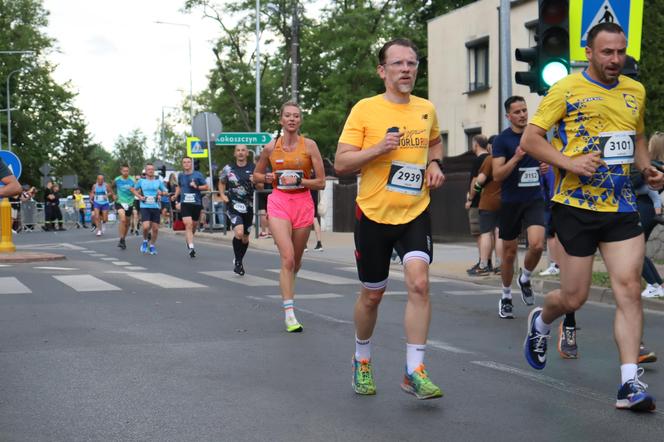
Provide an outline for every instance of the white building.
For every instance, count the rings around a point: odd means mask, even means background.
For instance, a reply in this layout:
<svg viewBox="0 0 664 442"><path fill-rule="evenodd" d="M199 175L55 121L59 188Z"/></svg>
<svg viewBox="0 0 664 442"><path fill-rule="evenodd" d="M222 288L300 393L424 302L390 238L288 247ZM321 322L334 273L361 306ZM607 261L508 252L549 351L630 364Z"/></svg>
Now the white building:
<svg viewBox="0 0 664 442"><path fill-rule="evenodd" d="M499 11L500 0L480 0L431 20L428 24L428 40L429 98L436 107L447 156L454 156L464 153L470 148L472 136L481 133L488 136L499 133L501 122L505 115L500 96L499 63ZM510 25L511 45L511 70L512 94L525 97L531 117L535 111L542 97L529 91L528 86L518 85L514 82L514 72L528 70L528 64L514 60L514 49L533 47L538 14L536 0L512 0L511 5Z"/></svg>

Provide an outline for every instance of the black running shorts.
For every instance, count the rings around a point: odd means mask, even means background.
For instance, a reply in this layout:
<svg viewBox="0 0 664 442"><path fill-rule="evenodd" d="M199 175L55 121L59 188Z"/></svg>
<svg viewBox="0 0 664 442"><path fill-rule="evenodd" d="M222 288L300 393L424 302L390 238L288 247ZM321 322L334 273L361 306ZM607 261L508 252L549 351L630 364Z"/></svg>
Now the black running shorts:
<svg viewBox="0 0 664 442"><path fill-rule="evenodd" d="M544 212L544 201L540 199L528 202L520 202L516 203L506 202L501 202L499 225L499 238L510 241L518 238L522 231L533 225L537 225L545 227Z"/></svg>
<svg viewBox="0 0 664 442"><path fill-rule="evenodd" d="M554 204L552 211L552 223L559 240L568 255L579 257L585 257L594 255L600 243L623 241L641 235L643 231L638 212L600 212L578 208L562 204Z"/></svg>
<svg viewBox="0 0 664 442"><path fill-rule="evenodd" d="M180 206L181 217L183 218L187 217L191 217L194 222L198 222L200 218L200 214L202 210L203 206L198 204L190 203L181 203Z"/></svg>
<svg viewBox="0 0 664 442"><path fill-rule="evenodd" d="M248 207L246 213L240 213L235 211L232 207L228 209L228 217L230 221L231 225L233 229L239 225L243 225L244 229L244 234L247 235L250 233L250 229L253 224L253 209Z"/></svg>
<svg viewBox="0 0 664 442"><path fill-rule="evenodd" d="M386 287L392 253L393 248L397 251L404 264L413 259L420 259L430 264L433 259L433 252L431 234L431 221L428 209L408 223L399 225L382 224L373 221L366 217L357 205L354 237L355 241L355 254L359 280L365 288L372 290L380 290Z"/></svg>

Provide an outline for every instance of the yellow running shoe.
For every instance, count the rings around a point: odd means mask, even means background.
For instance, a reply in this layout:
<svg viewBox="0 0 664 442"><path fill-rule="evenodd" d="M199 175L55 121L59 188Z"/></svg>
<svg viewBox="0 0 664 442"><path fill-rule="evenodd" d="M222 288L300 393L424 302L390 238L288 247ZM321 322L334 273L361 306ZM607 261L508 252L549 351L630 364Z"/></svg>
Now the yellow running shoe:
<svg viewBox="0 0 664 442"><path fill-rule="evenodd" d="M444 396L441 389L430 380L424 364L420 364L420 366L415 369L411 375L406 372L403 383L401 385L402 390L417 397L419 400L437 398Z"/></svg>

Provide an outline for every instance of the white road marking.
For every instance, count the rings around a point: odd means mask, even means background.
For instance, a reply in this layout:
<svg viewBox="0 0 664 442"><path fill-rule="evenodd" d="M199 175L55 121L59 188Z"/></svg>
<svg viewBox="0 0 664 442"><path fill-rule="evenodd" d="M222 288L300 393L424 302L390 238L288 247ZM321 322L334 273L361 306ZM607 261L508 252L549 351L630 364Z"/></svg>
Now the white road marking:
<svg viewBox="0 0 664 442"><path fill-rule="evenodd" d="M83 253L90 254L97 253L93 250L82 250L81 252Z"/></svg>
<svg viewBox="0 0 664 442"><path fill-rule="evenodd" d="M325 299L338 298L343 297L343 295L332 293L324 293L322 294L297 294L296 299L310 300ZM276 299L282 299L281 295L265 295L269 298Z"/></svg>
<svg viewBox="0 0 664 442"><path fill-rule="evenodd" d="M459 348L451 345L442 341L427 339L427 346L430 346L439 350L455 353L462 354L475 354L474 352Z"/></svg>
<svg viewBox="0 0 664 442"><path fill-rule="evenodd" d="M119 261L115 260L117 261L112 261L112 264L119 266L130 266L131 264L130 262L124 261Z"/></svg>
<svg viewBox="0 0 664 442"><path fill-rule="evenodd" d="M104 258L101 258L102 261L118 261L118 259L113 257L108 257Z"/></svg>
<svg viewBox="0 0 664 442"><path fill-rule="evenodd" d="M337 318L327 315L314 312L309 310L296 307L296 311L303 312L322 319L332 322L344 324L353 324L353 322L351 321L341 319Z"/></svg>
<svg viewBox="0 0 664 442"><path fill-rule="evenodd" d="M116 291L120 291L120 288L104 281L91 275L84 274L82 275L53 275L54 278L69 286L78 292Z"/></svg>
<svg viewBox="0 0 664 442"><path fill-rule="evenodd" d="M42 266L37 266L39 267L34 267L34 269L45 270L64 271L71 271L80 270L77 268L60 267Z"/></svg>
<svg viewBox="0 0 664 442"><path fill-rule="evenodd" d="M125 274L133 278L156 285L163 288L206 288L207 286L197 283L162 273L126 272Z"/></svg>
<svg viewBox="0 0 664 442"><path fill-rule="evenodd" d="M514 376L518 376L563 392L579 396L606 404L611 404L615 402L615 397L613 397L598 393L582 386L576 385L531 371L525 370L500 363L492 361L472 361L470 363L483 367L507 373ZM664 411L654 411L660 417L664 417Z"/></svg>
<svg viewBox="0 0 664 442"><path fill-rule="evenodd" d="M123 269L135 271L139 271L146 270L146 268L141 266L127 266Z"/></svg>
<svg viewBox="0 0 664 442"><path fill-rule="evenodd" d="M390 269L389 274L389 278L402 281L405 281L405 274L401 271L395 271L394 269ZM433 276L429 276L430 283L454 282L458 281ZM357 268L349 266L350 267L339 267L338 270L346 271L348 272L357 273Z"/></svg>
<svg viewBox="0 0 664 442"><path fill-rule="evenodd" d="M278 286L279 284L278 278L274 279L269 279L247 274L240 276L231 271L204 271L198 273L231 282L248 286Z"/></svg>
<svg viewBox="0 0 664 442"><path fill-rule="evenodd" d="M9 264L0 264L0 268L11 267L13 266Z"/></svg>
<svg viewBox="0 0 664 442"><path fill-rule="evenodd" d="M456 290L441 290L442 293L457 296L464 296L487 295L500 295L500 288L496 288L494 289L478 289Z"/></svg>
<svg viewBox="0 0 664 442"><path fill-rule="evenodd" d="M316 272L305 270L300 270L297 275L297 278L300 278L331 285L356 285L360 283L357 280ZM281 269L268 269L269 272L279 273Z"/></svg>
<svg viewBox="0 0 664 442"><path fill-rule="evenodd" d="M20 282L17 278L13 277L0 277L0 294L21 294L32 293L32 291L26 286Z"/></svg>
<svg viewBox="0 0 664 442"><path fill-rule="evenodd" d="M108 256L106 254L94 253L95 254L91 254L90 256L95 257L104 257Z"/></svg>

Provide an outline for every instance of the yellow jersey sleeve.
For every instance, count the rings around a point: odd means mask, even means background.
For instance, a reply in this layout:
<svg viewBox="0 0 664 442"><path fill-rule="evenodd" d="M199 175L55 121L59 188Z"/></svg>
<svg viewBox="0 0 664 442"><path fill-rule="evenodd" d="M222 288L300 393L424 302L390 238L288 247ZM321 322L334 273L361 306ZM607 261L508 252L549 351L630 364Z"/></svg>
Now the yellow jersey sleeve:
<svg viewBox="0 0 664 442"><path fill-rule="evenodd" d="M348 144L362 149L365 138L365 131L364 129L365 125L363 117L364 100L362 100L353 107L347 119L340 137L339 139L339 143Z"/></svg>

